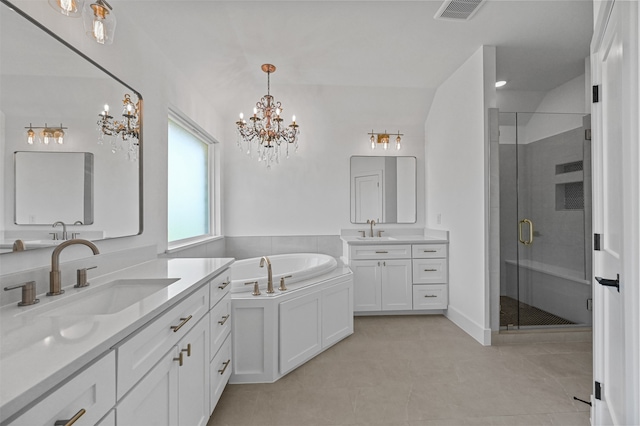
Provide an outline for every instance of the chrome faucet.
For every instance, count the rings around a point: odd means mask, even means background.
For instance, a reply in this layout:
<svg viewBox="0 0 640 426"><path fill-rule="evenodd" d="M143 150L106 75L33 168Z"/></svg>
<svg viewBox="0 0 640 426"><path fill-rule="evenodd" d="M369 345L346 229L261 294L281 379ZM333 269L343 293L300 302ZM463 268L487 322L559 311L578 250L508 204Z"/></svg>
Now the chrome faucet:
<svg viewBox="0 0 640 426"><path fill-rule="evenodd" d="M63 229L62 236L62 240L67 240L68 238L67 232L66 225L64 222L60 221L55 221L52 226L55 228L58 224L62 225Z"/></svg>
<svg viewBox="0 0 640 426"><path fill-rule="evenodd" d="M370 224L370 237L374 237L373 227L376 223L375 220L371 219L369 220L367 220L367 224Z"/></svg>
<svg viewBox="0 0 640 426"><path fill-rule="evenodd" d="M266 293L270 294L274 293L273 284L272 268L271 263L268 257L267 256L263 256L260 260L260 267L264 267L265 261L267 265L267 274L268 278L267 285L267 289Z"/></svg>
<svg viewBox="0 0 640 426"><path fill-rule="evenodd" d="M61 253L63 249L69 246L79 244L87 246L92 250L94 255L100 254L98 248L92 242L82 239L71 239L63 242L54 249L52 255L52 267L50 273L50 290L47 294L47 296L53 296L62 294L65 292L61 288L61 275L59 259Z"/></svg>

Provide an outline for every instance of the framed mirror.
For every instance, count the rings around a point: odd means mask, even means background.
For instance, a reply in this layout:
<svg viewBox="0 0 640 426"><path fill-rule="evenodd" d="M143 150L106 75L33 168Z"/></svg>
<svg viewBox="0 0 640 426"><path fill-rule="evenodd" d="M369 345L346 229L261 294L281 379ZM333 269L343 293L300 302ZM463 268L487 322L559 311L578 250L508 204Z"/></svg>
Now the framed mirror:
<svg viewBox="0 0 640 426"><path fill-rule="evenodd" d="M94 241L136 235L142 232L142 197L141 178L142 156L142 98L139 93L38 23L6 0L0 0L0 142L0 161L2 165L2 196L0 200L0 253L12 252L14 240L22 239L27 250L57 245L50 234L62 230L51 225L60 220L67 225L69 234ZM135 113L137 120L135 137L122 138L123 132L106 135L100 123L105 104L112 106L109 113L113 121L126 122L123 100L127 95L136 107ZM63 138L46 134L51 130L63 130Z"/></svg>
<svg viewBox="0 0 640 426"><path fill-rule="evenodd" d="M378 223L415 223L417 218L416 201L417 180L416 175L416 157L351 156L350 163L351 211L350 215L351 223L358 224L366 223L370 219L374 219Z"/></svg>

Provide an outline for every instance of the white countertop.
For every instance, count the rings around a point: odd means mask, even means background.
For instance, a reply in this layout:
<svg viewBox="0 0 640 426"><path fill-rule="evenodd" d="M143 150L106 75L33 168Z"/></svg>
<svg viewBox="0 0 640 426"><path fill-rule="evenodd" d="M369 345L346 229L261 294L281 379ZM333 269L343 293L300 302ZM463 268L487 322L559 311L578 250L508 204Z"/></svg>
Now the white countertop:
<svg viewBox="0 0 640 426"><path fill-rule="evenodd" d="M383 237L372 237L350 236L342 236L341 239L345 242L352 245L391 244L425 244L448 243L447 239L417 235L393 235L395 236Z"/></svg>
<svg viewBox="0 0 640 426"><path fill-rule="evenodd" d="M113 346L152 319L188 296L233 263L233 258L178 258L174 259L158 259L105 275L90 279L90 287L79 289L65 287L65 294L53 297L39 295L40 303L26 307L19 307L14 304L0 309L0 423L5 420L73 374L83 368L86 364L110 350ZM177 281L119 312L109 315L84 315L51 317L39 315L57 302L74 297L117 279L131 279L179 278Z"/></svg>

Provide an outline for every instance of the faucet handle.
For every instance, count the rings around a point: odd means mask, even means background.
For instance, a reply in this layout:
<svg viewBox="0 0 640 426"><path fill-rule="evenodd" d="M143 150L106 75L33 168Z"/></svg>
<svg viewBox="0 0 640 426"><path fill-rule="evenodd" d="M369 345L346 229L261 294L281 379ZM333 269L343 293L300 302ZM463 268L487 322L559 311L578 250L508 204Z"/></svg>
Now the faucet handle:
<svg viewBox="0 0 640 426"><path fill-rule="evenodd" d="M97 268L97 266L93 266L91 267L78 269L77 272L77 282L75 286L74 284L74 288L80 288L88 286L89 284L87 281L87 270L93 269Z"/></svg>
<svg viewBox="0 0 640 426"><path fill-rule="evenodd" d="M78 237L80 234L80 232L72 232L72 239L74 239L78 238Z"/></svg>
<svg viewBox="0 0 640 426"><path fill-rule="evenodd" d="M58 233L56 232L51 232L48 234L52 235L52 240L57 241L58 239Z"/></svg>
<svg viewBox="0 0 640 426"><path fill-rule="evenodd" d="M257 296L261 294L259 288L259 282L257 281L253 281L251 282L247 282L243 284L248 285L254 285L254 288L252 294L253 296Z"/></svg>
<svg viewBox="0 0 640 426"><path fill-rule="evenodd" d="M35 281L31 281L12 286L6 287L3 289L6 291L21 288L22 290L22 298L21 302L18 302L17 306L26 306L35 304L39 302L39 299L36 298L36 288Z"/></svg>
<svg viewBox="0 0 640 426"><path fill-rule="evenodd" d="M357 231L362 234L361 235L362 237L366 237L366 231L362 230Z"/></svg>
<svg viewBox="0 0 640 426"><path fill-rule="evenodd" d="M382 230L378 230L378 237L382 237L382 233L386 231Z"/></svg>
<svg viewBox="0 0 640 426"><path fill-rule="evenodd" d="M291 278L292 276L293 275L289 275L281 277L280 282L279 290L282 291L286 291L287 289L285 283L285 278Z"/></svg>

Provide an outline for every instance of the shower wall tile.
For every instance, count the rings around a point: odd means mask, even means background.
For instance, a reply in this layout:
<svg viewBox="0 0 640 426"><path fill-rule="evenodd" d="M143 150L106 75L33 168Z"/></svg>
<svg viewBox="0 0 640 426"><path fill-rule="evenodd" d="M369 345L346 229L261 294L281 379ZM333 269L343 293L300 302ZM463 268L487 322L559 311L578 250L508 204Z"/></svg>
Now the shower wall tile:
<svg viewBox="0 0 640 426"><path fill-rule="evenodd" d="M237 237L225 237L226 248L223 254L219 254L215 257L233 257L237 259L244 259L248 258L280 254L293 253L321 253L336 257L342 256L342 247L339 235L311 235L309 236L259 236Z"/></svg>

